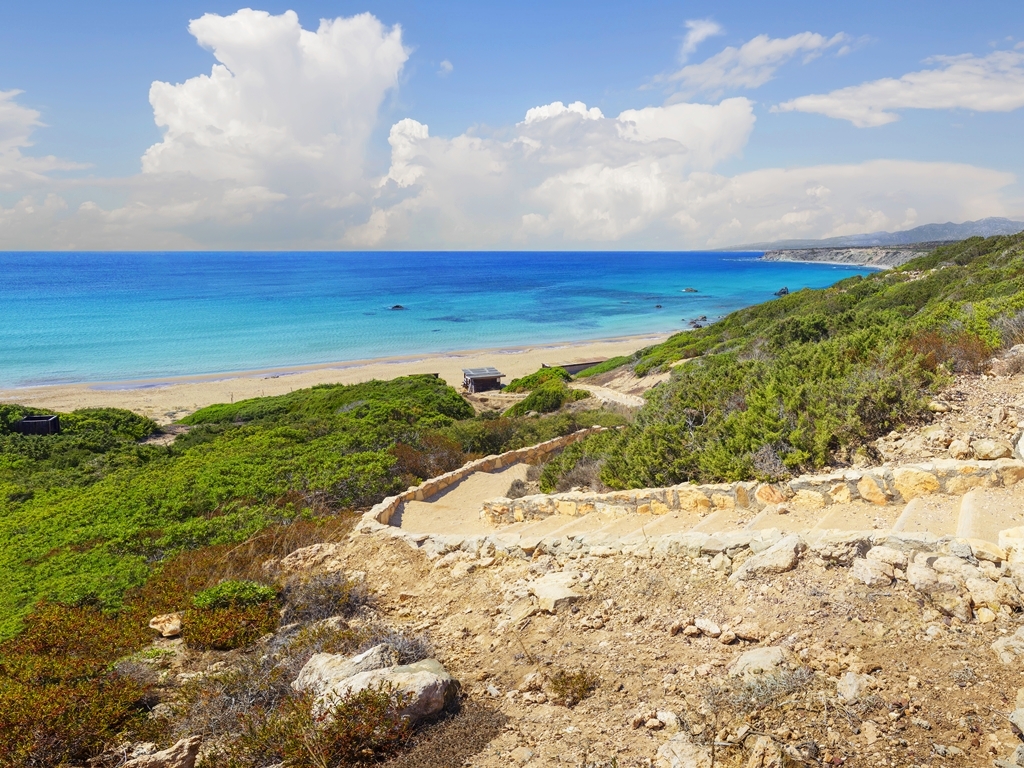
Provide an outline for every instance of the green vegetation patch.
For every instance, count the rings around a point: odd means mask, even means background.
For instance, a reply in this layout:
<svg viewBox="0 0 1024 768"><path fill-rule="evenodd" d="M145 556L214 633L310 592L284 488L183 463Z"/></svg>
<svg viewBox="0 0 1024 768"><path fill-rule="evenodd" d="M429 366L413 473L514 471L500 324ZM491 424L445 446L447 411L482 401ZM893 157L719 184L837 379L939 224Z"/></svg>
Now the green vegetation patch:
<svg viewBox="0 0 1024 768"><path fill-rule="evenodd" d="M254 581L229 579L207 589L198 592L192 599L192 603L195 608L207 610L224 608L256 606L277 600L277 591L272 588Z"/></svg>
<svg viewBox="0 0 1024 768"><path fill-rule="evenodd" d="M513 379L503 390L511 393L532 392L542 385L552 381L568 382L573 378L564 368L557 367L541 368L536 372L520 378Z"/></svg>
<svg viewBox="0 0 1024 768"><path fill-rule="evenodd" d="M870 451L870 442L892 429L926 419L926 396L949 381L952 373L980 371L995 351L1024 341L1024 235L1008 237L976 238L940 248L897 269L848 278L827 289L798 291L770 302L737 311L711 326L675 335L661 344L642 350L626 363L638 375L671 370L671 379L652 390L633 424L605 445L592 438L572 454L601 464L601 481L611 488L664 486L688 481L713 482L756 478L769 481L795 473L848 462L858 449ZM570 455L544 476L544 487L556 487L561 476L575 468Z"/></svg>
<svg viewBox="0 0 1024 768"><path fill-rule="evenodd" d="M590 397L590 393L583 390L570 389L561 378L550 380L540 385L535 389L524 399L507 410L505 415L514 417L524 415L529 412L548 413L556 411L566 404Z"/></svg>

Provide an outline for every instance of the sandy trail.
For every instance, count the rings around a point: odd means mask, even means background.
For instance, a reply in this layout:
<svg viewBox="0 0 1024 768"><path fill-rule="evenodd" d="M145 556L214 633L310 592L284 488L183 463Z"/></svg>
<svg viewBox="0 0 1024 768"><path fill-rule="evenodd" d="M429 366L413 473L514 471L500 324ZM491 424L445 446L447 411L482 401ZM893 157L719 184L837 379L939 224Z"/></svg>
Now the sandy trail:
<svg viewBox="0 0 1024 768"><path fill-rule="evenodd" d="M468 535L494 532L494 528L479 518L479 511L483 501L504 496L515 479L526 479L527 465L520 463L492 473L476 472L442 493L426 501L414 501L405 503L392 519L392 524L413 532L456 534Z"/></svg>

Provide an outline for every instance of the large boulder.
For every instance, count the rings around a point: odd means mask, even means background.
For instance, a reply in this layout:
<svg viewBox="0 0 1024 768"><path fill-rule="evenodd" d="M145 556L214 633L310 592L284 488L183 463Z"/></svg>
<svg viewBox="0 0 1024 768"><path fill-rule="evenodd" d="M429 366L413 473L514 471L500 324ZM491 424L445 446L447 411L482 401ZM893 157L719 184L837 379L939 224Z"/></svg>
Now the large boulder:
<svg viewBox="0 0 1024 768"><path fill-rule="evenodd" d="M399 660L397 652L389 644L381 644L355 656L349 657L337 654L319 653L313 655L300 671L292 686L295 690L306 691L319 695L338 682L352 677L360 673L396 666Z"/></svg>
<svg viewBox="0 0 1024 768"><path fill-rule="evenodd" d="M125 763L123 768L194 768L201 743L200 737L188 737L180 740L168 749L134 758Z"/></svg>
<svg viewBox="0 0 1024 768"><path fill-rule="evenodd" d="M872 559L856 559L851 570L851 576L870 587L890 586L894 578L893 566L888 563Z"/></svg>
<svg viewBox="0 0 1024 768"><path fill-rule="evenodd" d="M347 665L340 661L331 665L320 659L315 661L315 668L308 670L304 667L292 685L296 690L314 693L314 712L319 716L329 711L334 702L367 689L389 689L409 698L399 714L415 724L442 711L455 701L460 687L437 660L427 659L411 664L366 670L344 677L328 677L332 668L340 675L344 675L355 666L366 661L355 663L356 656ZM306 665L314 663L315 657Z"/></svg>
<svg viewBox="0 0 1024 768"><path fill-rule="evenodd" d="M794 534L787 536L770 548L745 560L742 564L730 577L731 582L744 581L787 572L796 567L801 553L807 548L800 536Z"/></svg>
<svg viewBox="0 0 1024 768"><path fill-rule="evenodd" d="M971 448L976 458L983 460L993 460L1007 458L1012 455L1013 449L1011 445L1007 442L1002 440L982 439L971 442Z"/></svg>

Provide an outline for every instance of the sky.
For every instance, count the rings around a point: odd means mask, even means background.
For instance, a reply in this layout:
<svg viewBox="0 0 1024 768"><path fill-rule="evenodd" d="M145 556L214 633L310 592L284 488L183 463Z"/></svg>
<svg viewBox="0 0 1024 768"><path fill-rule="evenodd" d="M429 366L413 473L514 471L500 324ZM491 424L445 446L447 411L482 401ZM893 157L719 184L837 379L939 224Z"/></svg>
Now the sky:
<svg viewBox="0 0 1024 768"><path fill-rule="evenodd" d="M707 2L559 3L265 2L252 9L219 0L160 3L5 2L0 35L0 250L340 249L701 249L793 238L820 238L998 216L1024 220L1024 17L1017 2Z"/></svg>

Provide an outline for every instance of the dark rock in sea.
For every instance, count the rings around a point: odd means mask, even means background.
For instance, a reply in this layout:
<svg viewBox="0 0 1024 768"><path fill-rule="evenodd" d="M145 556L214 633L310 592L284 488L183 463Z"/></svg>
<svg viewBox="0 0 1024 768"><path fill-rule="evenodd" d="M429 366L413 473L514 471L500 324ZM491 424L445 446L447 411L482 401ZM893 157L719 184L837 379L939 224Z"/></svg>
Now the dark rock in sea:
<svg viewBox="0 0 1024 768"><path fill-rule="evenodd" d="M696 293L699 291L696 289L691 287L687 287L683 289L683 292L690 293Z"/></svg>
<svg viewBox="0 0 1024 768"><path fill-rule="evenodd" d="M697 321L702 322L707 321L707 316L703 315L702 315L697 318Z"/></svg>
<svg viewBox="0 0 1024 768"><path fill-rule="evenodd" d="M784 296L789 294L789 290L788 287L784 287L774 293L775 296Z"/></svg>
<svg viewBox="0 0 1024 768"><path fill-rule="evenodd" d="M390 307L391 310L404 310L407 308L402 305L398 304L397 304Z"/></svg>
<svg viewBox="0 0 1024 768"><path fill-rule="evenodd" d="M661 304L657 304L656 306L655 304L655 308L662 308L662 306Z"/></svg>

